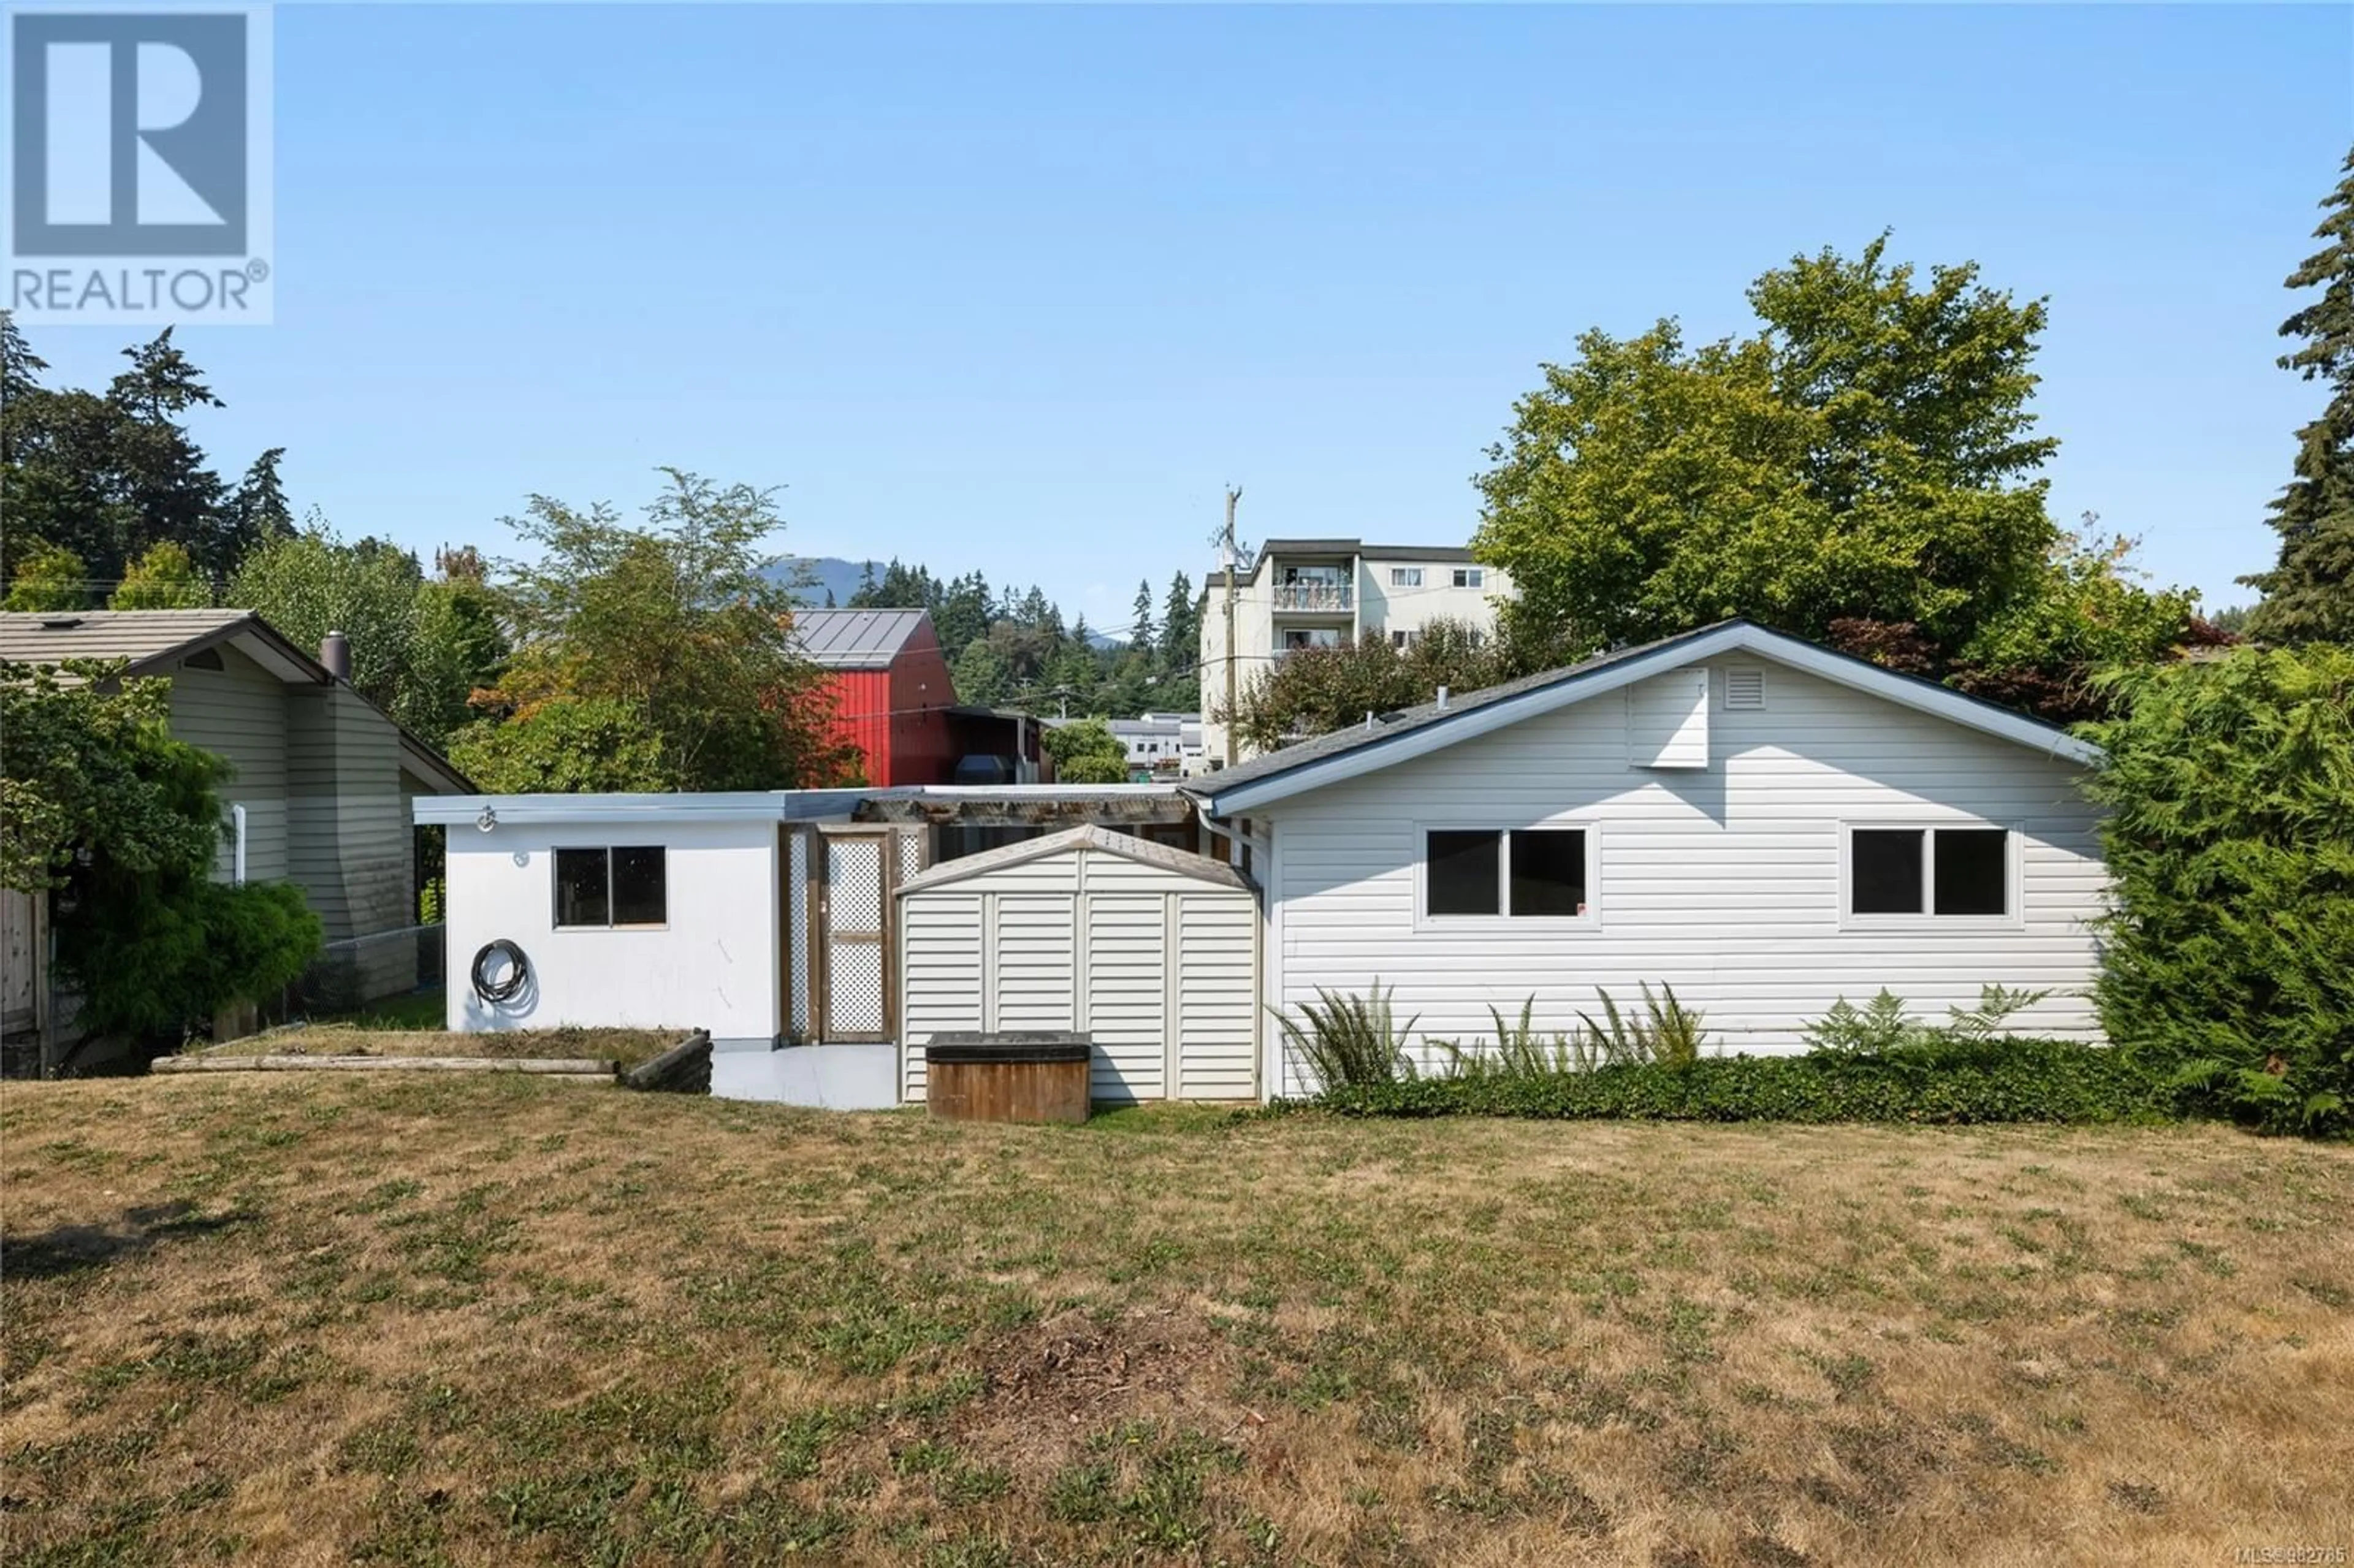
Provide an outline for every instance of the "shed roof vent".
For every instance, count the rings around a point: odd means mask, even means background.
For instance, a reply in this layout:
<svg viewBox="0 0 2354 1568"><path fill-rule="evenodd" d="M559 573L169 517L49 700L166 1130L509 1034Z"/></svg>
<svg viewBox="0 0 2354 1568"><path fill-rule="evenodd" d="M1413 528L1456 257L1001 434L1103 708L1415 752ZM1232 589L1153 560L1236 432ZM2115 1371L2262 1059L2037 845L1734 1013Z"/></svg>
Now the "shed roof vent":
<svg viewBox="0 0 2354 1568"><path fill-rule="evenodd" d="M1758 710L1766 707L1764 679L1765 673L1760 667L1729 669L1726 673L1724 707L1729 710Z"/></svg>

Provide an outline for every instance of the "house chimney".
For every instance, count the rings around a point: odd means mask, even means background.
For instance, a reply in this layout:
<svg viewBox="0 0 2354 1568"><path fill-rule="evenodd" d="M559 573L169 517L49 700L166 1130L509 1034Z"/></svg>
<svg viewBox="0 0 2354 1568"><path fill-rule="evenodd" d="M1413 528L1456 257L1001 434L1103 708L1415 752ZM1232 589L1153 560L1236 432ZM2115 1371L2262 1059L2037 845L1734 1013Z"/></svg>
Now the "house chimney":
<svg viewBox="0 0 2354 1568"><path fill-rule="evenodd" d="M1437 687L1436 706L1440 711L1446 711L1449 705L1450 688L1444 683Z"/></svg>
<svg viewBox="0 0 2354 1568"><path fill-rule="evenodd" d="M349 640L342 630L330 630L324 635L320 649L320 662L336 680L347 683L351 681L351 659Z"/></svg>

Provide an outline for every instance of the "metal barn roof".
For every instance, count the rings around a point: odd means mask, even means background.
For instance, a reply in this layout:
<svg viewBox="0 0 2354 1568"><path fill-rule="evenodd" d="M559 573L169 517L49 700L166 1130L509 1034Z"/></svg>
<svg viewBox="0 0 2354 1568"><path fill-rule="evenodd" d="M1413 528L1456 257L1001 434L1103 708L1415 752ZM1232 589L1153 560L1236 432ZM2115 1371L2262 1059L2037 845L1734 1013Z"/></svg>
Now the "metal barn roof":
<svg viewBox="0 0 2354 1568"><path fill-rule="evenodd" d="M839 670L886 670L928 619L928 612L920 609L797 609L793 615L794 639L803 653L821 666Z"/></svg>

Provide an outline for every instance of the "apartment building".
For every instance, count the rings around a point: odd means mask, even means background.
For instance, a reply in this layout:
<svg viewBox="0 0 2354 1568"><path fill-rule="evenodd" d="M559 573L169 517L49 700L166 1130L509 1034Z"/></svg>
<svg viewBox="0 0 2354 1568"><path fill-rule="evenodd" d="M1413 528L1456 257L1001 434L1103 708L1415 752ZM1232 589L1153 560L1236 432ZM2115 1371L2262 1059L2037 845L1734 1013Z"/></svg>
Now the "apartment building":
<svg viewBox="0 0 2354 1568"><path fill-rule="evenodd" d="M1122 744L1131 768L1158 772L1174 772L1188 775L1197 772L1204 751L1202 715L1198 714L1146 713L1134 719L1108 720L1107 728Z"/></svg>
<svg viewBox="0 0 2354 1568"><path fill-rule="evenodd" d="M1377 545L1344 539L1270 539L1249 567L1236 573L1232 670L1236 691L1292 651L1380 636L1404 646L1432 620L1451 620L1492 628L1497 600L1512 595L1507 575L1474 560L1468 549L1458 546ZM1211 572L1201 620L1200 671L1205 759L1214 768L1226 759L1227 727L1217 718L1225 703L1230 660L1226 639L1225 572ZM1237 746L1237 758L1249 755L1248 747Z"/></svg>

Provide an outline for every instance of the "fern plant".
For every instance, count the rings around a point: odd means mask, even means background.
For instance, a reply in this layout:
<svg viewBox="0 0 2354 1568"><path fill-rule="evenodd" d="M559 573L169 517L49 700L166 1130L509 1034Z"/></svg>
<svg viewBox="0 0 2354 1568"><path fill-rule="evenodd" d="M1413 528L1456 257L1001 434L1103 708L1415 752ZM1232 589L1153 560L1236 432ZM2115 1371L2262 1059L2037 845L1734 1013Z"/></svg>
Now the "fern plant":
<svg viewBox="0 0 2354 1568"><path fill-rule="evenodd" d="M1683 1065L1698 1059L1705 1041L1702 1013L1683 1006L1665 981L1655 998L1647 981L1640 983L1642 1012L1623 1012L1606 990L1596 989L1605 1022L1598 1023L1591 1014L1581 1013L1581 1020L1606 1064L1650 1062L1667 1065Z"/></svg>
<svg viewBox="0 0 2354 1568"><path fill-rule="evenodd" d="M1405 1048L1416 1020L1399 1025L1394 1022L1390 994L1377 981L1364 998L1318 988L1318 1001L1301 1003L1302 1020L1295 1020L1281 1010L1271 1008L1292 1060L1308 1067L1321 1089L1391 1084L1416 1076L1415 1063Z"/></svg>

